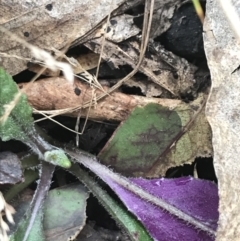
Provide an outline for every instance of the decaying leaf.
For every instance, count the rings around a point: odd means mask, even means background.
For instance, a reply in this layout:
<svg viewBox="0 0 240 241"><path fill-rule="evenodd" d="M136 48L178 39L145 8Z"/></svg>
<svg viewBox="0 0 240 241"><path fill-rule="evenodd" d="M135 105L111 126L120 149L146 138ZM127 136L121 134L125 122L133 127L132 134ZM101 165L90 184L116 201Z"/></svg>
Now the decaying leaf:
<svg viewBox="0 0 240 241"><path fill-rule="evenodd" d="M163 33L168 30L168 29L171 25L171 21L175 11L183 4L184 4L184 2L177 0L156 0L155 3L155 13L153 16L152 22L152 26L150 34L151 39L153 39L159 36Z"/></svg>
<svg viewBox="0 0 240 241"><path fill-rule="evenodd" d="M14 184L22 181L23 180L22 175L23 175L20 162L18 157L16 154L9 152L0 152L0 184Z"/></svg>
<svg viewBox="0 0 240 241"><path fill-rule="evenodd" d="M115 18L111 18L110 23L107 30L106 37L107 39L116 43L122 42L123 41L138 34L140 31L140 29L135 25L133 20L133 16L126 14L122 14L124 15L113 17Z"/></svg>
<svg viewBox="0 0 240 241"><path fill-rule="evenodd" d="M101 162L108 166L112 166L117 171L129 176L140 176L155 177L160 175L164 176L166 171L170 167L177 166L191 162L198 156L209 156L212 154L211 141L211 131L202 111L205 96L202 96L190 105L183 104L178 106L174 109L167 108L154 104L150 104L142 108L137 107L130 115L127 120L123 122L103 149L99 155Z"/></svg>
<svg viewBox="0 0 240 241"><path fill-rule="evenodd" d="M194 90L194 86L196 82L194 78L194 74L197 69L194 65L190 64L187 60L179 57L168 51L161 45L153 42L153 43L150 47L151 52L148 52L149 58L145 57L142 64L139 69L139 71L148 76L150 80L159 85L163 88L167 90L174 95L179 96L182 94L185 94ZM106 40L104 46L102 56L104 60L109 61L117 68L121 65L129 64L133 69L136 65L139 53L140 45L138 40L127 41L129 42L120 46L110 41ZM84 45L96 53L101 53L101 48L102 38L89 41Z"/></svg>
<svg viewBox="0 0 240 241"><path fill-rule="evenodd" d="M119 238L120 236L120 240L122 240L121 237L122 236L120 231L111 230L107 229L101 228L93 222L88 222L84 227L83 229L75 241L106 241L106 237L107 238L112 241L117 241Z"/></svg>
<svg viewBox="0 0 240 241"><path fill-rule="evenodd" d="M204 45L212 80L212 87L207 107L207 117L211 125L213 133L214 164L219 186L219 211L220 215L219 220L219 226L217 232L217 241L238 241L240 236L240 187L239 183L240 179L240 167L239 162L240 150L239 146L240 140L240 104L240 80L240 73L239 69L240 55L239 39L237 39L226 17L224 12L219 5L219 1L207 1L206 12L206 17L204 25ZM234 8L234 12L239 18L240 14L239 1L230 1Z"/></svg>
<svg viewBox="0 0 240 241"><path fill-rule="evenodd" d="M145 79L137 79L133 77L123 84L124 85L131 87L136 87L140 88L142 93L147 97L149 98L154 97L160 97L163 92L161 87L155 83L150 82Z"/></svg>
<svg viewBox="0 0 240 241"><path fill-rule="evenodd" d="M60 49L65 47L83 36L88 32L94 30L107 16L110 13L116 9L126 1L120 0L114 1L113 5L112 0L108 0L97 2L93 0L85 2L81 1L67 1L63 0L59 1L51 1L43 0L41 1L30 1L24 2L20 1L13 4L7 1L1 3L0 15L5 17L1 19L0 26L14 32L19 37L41 48L51 50L51 48ZM0 63L12 76L27 68L26 63L31 60L31 55L28 49L20 43L13 40L9 41L9 37L6 33L0 32L0 37L1 41L0 50L1 56Z"/></svg>

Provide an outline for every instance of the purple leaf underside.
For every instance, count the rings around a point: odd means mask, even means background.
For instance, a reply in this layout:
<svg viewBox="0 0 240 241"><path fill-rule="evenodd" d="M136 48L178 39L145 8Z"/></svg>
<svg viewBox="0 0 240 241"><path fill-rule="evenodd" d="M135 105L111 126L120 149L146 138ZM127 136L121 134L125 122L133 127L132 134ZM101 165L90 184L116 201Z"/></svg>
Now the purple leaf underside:
<svg viewBox="0 0 240 241"><path fill-rule="evenodd" d="M214 183L208 181L197 179L190 177L181 177L183 178L169 179L154 179L150 180L139 178L129 179L146 191L174 206L214 230L217 228L218 214L218 200L219 202L217 187ZM213 241L214 237L210 234L201 230L196 229L195 227L174 216L166 211L155 206L149 201L144 200L118 184L111 179L107 177L103 178L108 184L117 194L130 211L135 214L137 218L141 221L154 239L158 241L198 241L202 240L207 241Z"/></svg>

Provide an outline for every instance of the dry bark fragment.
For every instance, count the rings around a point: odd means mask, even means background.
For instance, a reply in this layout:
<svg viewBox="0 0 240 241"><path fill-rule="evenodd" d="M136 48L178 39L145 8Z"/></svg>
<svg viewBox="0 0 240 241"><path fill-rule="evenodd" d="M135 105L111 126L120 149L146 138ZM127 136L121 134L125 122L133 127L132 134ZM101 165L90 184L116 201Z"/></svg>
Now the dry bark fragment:
<svg viewBox="0 0 240 241"><path fill-rule="evenodd" d="M83 106L84 103L93 100L92 107L89 112L87 108L81 110L81 116L85 116L88 114L90 119L101 120L111 120L120 121L124 120L133 109L137 106L143 106L149 103L157 103L170 108L174 108L182 103L180 100L152 98L148 98L134 95L127 95L119 92L115 92L107 96L102 100L98 101L98 103L94 103L94 97L97 95L102 94L102 90L95 90L87 84L83 83L76 79L73 86L70 84L63 78L58 77L54 78L43 79L35 82L26 91L23 87L28 83L22 83L18 86L27 92L25 92L31 105L38 110L44 110L49 112L47 113L57 113L57 110L61 109L79 107ZM79 115L79 111L75 112L69 111L64 114L66 115L75 117ZM104 87L105 91L107 91L108 87ZM54 110L56 111L49 111Z"/></svg>

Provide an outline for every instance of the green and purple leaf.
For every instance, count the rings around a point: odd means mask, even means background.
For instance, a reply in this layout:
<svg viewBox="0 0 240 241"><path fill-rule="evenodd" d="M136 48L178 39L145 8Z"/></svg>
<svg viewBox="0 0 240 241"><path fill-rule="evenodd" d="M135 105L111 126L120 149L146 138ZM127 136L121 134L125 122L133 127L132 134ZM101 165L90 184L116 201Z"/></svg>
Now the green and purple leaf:
<svg viewBox="0 0 240 241"><path fill-rule="evenodd" d="M116 171L126 176L137 177L153 177L164 176L167 169L174 166L178 166L193 161L197 157L205 156L210 156L212 152L211 137L211 130L203 112L204 100L205 96L199 96L199 98L187 105L184 103L179 104L176 108L172 109L155 104L149 104L144 107L136 107L124 122L123 121L98 156L101 163L112 166Z"/></svg>
<svg viewBox="0 0 240 241"><path fill-rule="evenodd" d="M112 217L116 222L121 229L129 236L130 240L147 241L152 241L151 237L142 224L129 212L127 210L123 205L116 201L104 190L102 188L99 183L95 182L94 178L89 175L88 172L78 166L80 165L74 164L69 170L72 174L76 176L79 180L85 184L85 185L92 193Z"/></svg>
<svg viewBox="0 0 240 241"><path fill-rule="evenodd" d="M152 237L156 240L163 241L177 241L181 240L188 241L198 241L202 240L207 241L213 241L217 226L218 216L218 195L217 186L211 182L190 177L186 177L175 179L157 179L149 180L140 178L136 179L128 179L113 172L111 170L97 162L96 158L81 152L73 152L67 149L66 151L71 157L81 163L92 171L97 175L111 187L127 207L143 224Z"/></svg>
<svg viewBox="0 0 240 241"><path fill-rule="evenodd" d="M218 198L217 187L215 184L208 181L197 179L190 177L181 177L183 178L169 179L156 179L150 180L138 178L139 179L131 179L134 183L138 185L146 191L174 206L180 210L214 230L217 228L218 214ZM113 184L111 186L132 213L134 213L156 240L166 241L185 240L183 241L202 240L214 240L214 237L208 233L197 229L189 223L189 224L173 216L164 210L158 209L152 204L145 201L129 192L130 191Z"/></svg>
<svg viewBox="0 0 240 241"><path fill-rule="evenodd" d="M136 173L140 173L147 172L154 164L159 157L161 153L165 151L174 142L176 137L182 128L181 120L177 112L168 110L167 108L156 104L150 104L143 108L135 108L128 118L117 130L106 146L100 153L99 158L105 165L110 165L120 172L132 176Z"/></svg>

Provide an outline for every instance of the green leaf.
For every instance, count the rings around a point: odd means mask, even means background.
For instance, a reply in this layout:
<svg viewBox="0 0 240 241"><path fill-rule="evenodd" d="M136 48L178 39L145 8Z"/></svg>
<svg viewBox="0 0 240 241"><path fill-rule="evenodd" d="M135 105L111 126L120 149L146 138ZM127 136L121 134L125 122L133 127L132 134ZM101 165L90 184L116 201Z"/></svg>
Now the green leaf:
<svg viewBox="0 0 240 241"><path fill-rule="evenodd" d="M112 165L117 171L131 176L142 175L149 170L164 151L171 145L182 128L182 122L177 112L168 109L157 104L149 104L143 108L139 107L135 108L128 118L117 130L99 155L99 159L106 165Z"/></svg>
<svg viewBox="0 0 240 241"><path fill-rule="evenodd" d="M16 84L13 80L11 76L6 73L1 67L0 69L0 121L0 136L3 141L9 141L7 140L15 139L23 142L32 148L32 149L39 157L41 159L51 163L51 164L58 165L64 168L68 168L72 165L70 161L61 149L55 147L46 142L37 132L35 128L34 123L32 116L32 110L30 106L27 101L26 95L22 93L17 103L12 103L19 91ZM10 105L15 105L8 117L1 121L1 119L6 113L6 107Z"/></svg>
<svg viewBox="0 0 240 241"><path fill-rule="evenodd" d="M13 139L19 140L23 142L29 142L28 136L26 136L26 132L32 132L34 129L32 114L32 110L27 101L26 95L22 94L18 102L5 122L1 121L0 124L0 136L3 141L7 141ZM0 119L5 113L5 109L6 105L10 103L18 92L17 84L12 80L12 77L5 72L1 67L0 69L0 87L1 85L0 92Z"/></svg>
<svg viewBox="0 0 240 241"><path fill-rule="evenodd" d="M150 104L144 107L137 107L129 116L127 120L122 123L102 150L98 156L101 162L107 166L113 167L116 171L128 176L155 177L160 175L164 176L167 170L171 167L178 166L194 161L196 157L208 157L212 155L211 130L204 114L204 104L207 96L199 95L197 99L189 104L181 103L176 108L171 109L155 104Z"/></svg>
<svg viewBox="0 0 240 241"><path fill-rule="evenodd" d="M12 186L4 195L6 201L10 201L15 197L22 191L32 183L38 178L38 174L37 171L31 170L25 170L24 173L24 182L18 184L12 185Z"/></svg>
<svg viewBox="0 0 240 241"><path fill-rule="evenodd" d="M42 212L44 202L51 184L51 180L53 172L54 172L55 166L51 165L50 163L44 162L41 167L40 174L40 178L38 186L36 190L30 206L27 212L25 217L20 222L16 232L15 231L13 240L16 241L29 241L34 240L36 240L31 238L36 236L34 235L39 235L39 241L43 239L44 241L44 237L42 229L42 225L43 211Z"/></svg>
<svg viewBox="0 0 240 241"><path fill-rule="evenodd" d="M28 237L27 241L45 241L45 237L44 236L42 220L43 216L43 212L41 208L38 213L34 223ZM27 230L29 218L31 216L31 212L29 209L26 214L26 218L23 218L18 225L18 227L14 234L10 236L10 241L21 241L24 239L25 233L26 228Z"/></svg>
<svg viewBox="0 0 240 241"><path fill-rule="evenodd" d="M67 238L73 237L79 233L85 225L86 217L86 201L89 195L88 191L80 184L72 184L63 187L54 189L49 192L48 196L45 201L44 207L37 216L30 233L29 234L28 241L54 241L52 240L65 241L69 239ZM25 231L27 227L27 219L22 218L19 223L15 223L18 225L18 229L10 237L12 241L22 241ZM16 209L17 213L22 213L26 210L28 205L24 202L20 202ZM30 216L29 210L25 216L28 217ZM40 230L43 229L43 232ZM19 200L15 200L15 202Z"/></svg>
<svg viewBox="0 0 240 241"><path fill-rule="evenodd" d="M58 240L59 241L64 241L69 239L70 236L73 240L74 235L75 236L81 231L85 224L86 218L86 212L85 214L86 206L86 199L88 198L89 194L87 190L83 185L79 184L72 184L74 185L69 185L59 188L50 191L47 199L45 203L44 214L44 229L46 241Z"/></svg>

